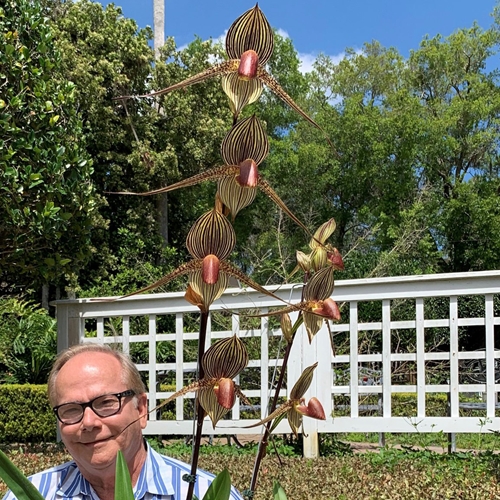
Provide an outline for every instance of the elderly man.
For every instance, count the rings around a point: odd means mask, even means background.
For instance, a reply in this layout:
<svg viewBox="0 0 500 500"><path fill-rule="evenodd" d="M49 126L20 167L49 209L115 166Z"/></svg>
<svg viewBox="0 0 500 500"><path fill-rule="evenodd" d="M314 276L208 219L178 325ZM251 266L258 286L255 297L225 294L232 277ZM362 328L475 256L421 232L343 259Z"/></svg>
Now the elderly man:
<svg viewBox="0 0 500 500"><path fill-rule="evenodd" d="M188 486L181 476L190 473L190 467L184 463L157 453L148 446L141 433L147 422L147 399L145 387L137 369L127 356L106 346L95 344L83 344L68 349L59 355L49 376L48 387L49 400L57 417L62 440L72 457L72 461L33 475L30 479L45 499L114 500L115 466L117 451L121 450L128 466L136 499L159 500L185 500ZM201 500L214 476L204 471L198 471L194 493ZM233 488L230 499L235 500L243 499ZM14 494L8 493L3 500L15 500Z"/></svg>

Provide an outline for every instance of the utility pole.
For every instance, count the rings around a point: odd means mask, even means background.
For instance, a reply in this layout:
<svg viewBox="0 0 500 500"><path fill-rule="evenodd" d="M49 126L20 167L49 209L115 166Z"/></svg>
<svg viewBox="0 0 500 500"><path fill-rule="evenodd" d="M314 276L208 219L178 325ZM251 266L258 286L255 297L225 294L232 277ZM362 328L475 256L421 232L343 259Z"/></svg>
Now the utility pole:
<svg viewBox="0 0 500 500"><path fill-rule="evenodd" d="M154 35L154 46L155 58L158 59L159 53L160 48L164 45L165 37L165 0L153 0L153 13Z"/></svg>
<svg viewBox="0 0 500 500"><path fill-rule="evenodd" d="M160 48L164 45L165 37L165 0L153 0L153 14L154 36L153 46L156 60L160 59ZM168 246L169 235L168 230L168 197L166 192L162 194L158 195L157 203L158 217L158 226L161 237L165 246Z"/></svg>

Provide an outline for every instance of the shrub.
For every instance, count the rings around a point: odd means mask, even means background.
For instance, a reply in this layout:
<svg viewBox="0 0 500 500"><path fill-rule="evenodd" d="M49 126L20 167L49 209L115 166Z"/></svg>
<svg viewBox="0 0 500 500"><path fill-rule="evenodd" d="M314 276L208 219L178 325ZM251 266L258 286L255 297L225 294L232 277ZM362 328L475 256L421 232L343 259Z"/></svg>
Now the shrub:
<svg viewBox="0 0 500 500"><path fill-rule="evenodd" d="M20 442L27 443L48 442L56 440L56 426L55 417L49 404L46 385L30 385L6 384L0 386L0 443L7 443Z"/></svg>
<svg viewBox="0 0 500 500"><path fill-rule="evenodd" d="M57 348L57 332L55 319L49 316L47 311L22 300L12 298L10 299L0 299L0 383L23 384L28 383L39 384L46 383L49 371L56 356Z"/></svg>

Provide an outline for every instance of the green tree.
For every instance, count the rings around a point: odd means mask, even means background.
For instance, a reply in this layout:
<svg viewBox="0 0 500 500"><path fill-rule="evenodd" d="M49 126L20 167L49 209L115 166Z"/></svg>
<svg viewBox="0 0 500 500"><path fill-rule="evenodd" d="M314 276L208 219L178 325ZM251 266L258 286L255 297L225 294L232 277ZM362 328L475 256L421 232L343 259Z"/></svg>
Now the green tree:
<svg viewBox="0 0 500 500"><path fill-rule="evenodd" d="M95 204L90 176L92 172L91 163L85 150L81 122L76 112L74 84L62 78L60 61L47 20L38 2L6 0L0 8L0 187L0 278L10 293L29 288L38 292L43 284L63 285L65 275L75 276L89 258L89 240Z"/></svg>

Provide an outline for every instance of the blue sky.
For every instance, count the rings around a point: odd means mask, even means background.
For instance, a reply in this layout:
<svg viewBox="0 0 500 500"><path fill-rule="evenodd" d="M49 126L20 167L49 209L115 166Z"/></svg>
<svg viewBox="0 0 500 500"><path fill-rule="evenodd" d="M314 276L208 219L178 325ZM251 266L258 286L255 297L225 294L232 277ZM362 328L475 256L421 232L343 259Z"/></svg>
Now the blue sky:
<svg viewBox="0 0 500 500"><path fill-rule="evenodd" d="M425 35L434 36L438 34L447 36L460 28L470 28L475 20L484 29L491 26L495 0L370 0L260 0L259 5L273 27L288 35L292 40L303 62L306 71L319 52L335 58L341 56L347 46L358 50L366 42L377 40L385 47L395 47L404 57L408 56L411 49L417 49ZM251 0L165 0L165 26L166 36L173 36L179 47L186 45L197 35L204 39L221 37L237 17L255 4ZM115 0L114 4L121 7L125 17L134 18L140 27L153 24L153 0ZM103 0L101 4L106 5L111 2Z"/></svg>

